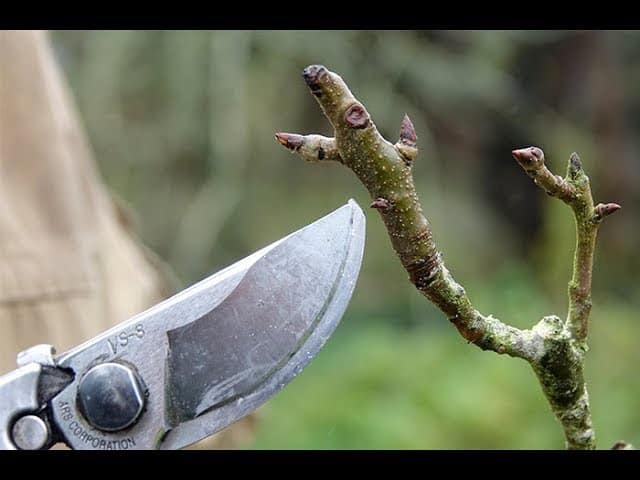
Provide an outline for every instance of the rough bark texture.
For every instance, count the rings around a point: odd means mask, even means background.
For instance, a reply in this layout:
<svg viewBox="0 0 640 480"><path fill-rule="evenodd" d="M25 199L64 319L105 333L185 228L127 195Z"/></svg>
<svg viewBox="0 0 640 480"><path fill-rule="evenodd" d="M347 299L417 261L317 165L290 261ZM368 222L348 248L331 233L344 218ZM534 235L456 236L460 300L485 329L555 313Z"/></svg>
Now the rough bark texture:
<svg viewBox="0 0 640 480"><path fill-rule="evenodd" d="M573 278L569 284L570 307L566 322L555 316L545 317L530 329L521 330L490 316L485 316L474 308L463 287L456 282L446 267L435 243L431 227L423 212L414 185L411 166L418 153L415 129L406 114L401 124L399 140L393 145L381 136L365 107L355 98L341 77L322 66L314 65L304 68L303 77L335 131L335 138L277 132L276 138L283 146L310 161L334 160L343 164L354 172L369 192L373 200L371 206L379 212L386 226L394 249L416 288L443 311L465 339L483 349L524 359L531 364L554 413L564 428L567 449L595 449L595 437L591 422L588 396L583 374L590 307L591 274L596 235L601 219L621 208L614 203L594 207L588 179L576 154L571 155L566 178L556 176L546 168L542 150L534 147L512 151L513 156L540 188L570 205L576 215L577 245L574 260Z"/></svg>

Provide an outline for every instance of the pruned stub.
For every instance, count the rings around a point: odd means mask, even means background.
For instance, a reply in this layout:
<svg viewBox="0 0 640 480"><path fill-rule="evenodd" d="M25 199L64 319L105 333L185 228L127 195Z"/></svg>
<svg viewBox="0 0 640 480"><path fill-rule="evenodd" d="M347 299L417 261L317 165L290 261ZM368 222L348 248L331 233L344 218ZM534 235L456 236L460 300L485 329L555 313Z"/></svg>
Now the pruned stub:
<svg viewBox="0 0 640 480"><path fill-rule="evenodd" d="M303 77L306 83L309 87L312 94L317 97L321 97L323 90L320 81L323 76L327 74L327 70L324 66L320 65L310 65L303 70Z"/></svg>

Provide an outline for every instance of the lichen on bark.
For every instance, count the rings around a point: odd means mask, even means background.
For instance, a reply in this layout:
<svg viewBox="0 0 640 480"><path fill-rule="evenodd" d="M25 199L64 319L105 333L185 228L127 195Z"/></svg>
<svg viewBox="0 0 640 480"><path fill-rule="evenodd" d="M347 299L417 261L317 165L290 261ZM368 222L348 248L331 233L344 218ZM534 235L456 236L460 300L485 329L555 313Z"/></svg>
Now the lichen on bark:
<svg viewBox="0 0 640 480"><path fill-rule="evenodd" d="M393 247L414 286L443 312L465 339L483 349L524 359L530 363L557 419L563 427L567 449L595 449L595 436L592 426L588 396L583 370L590 309L591 280L596 234L602 219L621 208L613 203L594 206L588 179L576 154L571 155L566 177L555 175L546 167L543 151L536 147L515 150L511 153L525 171L543 190L568 204L573 210L576 223L577 239L572 279L569 283L569 311L566 321L554 316L546 316L530 329L519 329L476 310L463 287L457 283L445 265L441 252L437 249L431 226L424 214L413 182L412 165L418 154L417 137L413 124L407 115L402 119L399 140L393 145L381 136L365 106L356 99L340 76L320 65L311 65L304 69L302 76L334 129L334 138L312 134L276 133L276 138L281 145L308 161L337 161L352 170L371 195L371 207L377 210L386 226Z"/></svg>

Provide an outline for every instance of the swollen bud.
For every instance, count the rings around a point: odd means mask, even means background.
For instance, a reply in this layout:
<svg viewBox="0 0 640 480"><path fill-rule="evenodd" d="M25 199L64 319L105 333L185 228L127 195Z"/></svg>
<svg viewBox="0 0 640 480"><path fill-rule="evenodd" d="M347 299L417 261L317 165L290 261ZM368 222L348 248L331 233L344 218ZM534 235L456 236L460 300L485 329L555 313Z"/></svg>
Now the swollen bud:
<svg viewBox="0 0 640 480"><path fill-rule="evenodd" d="M537 147L532 146L530 147L513 150L512 153L513 158L526 170L533 170L541 167L544 163L544 154L542 150Z"/></svg>
<svg viewBox="0 0 640 480"><path fill-rule="evenodd" d="M282 145L291 151L295 151L299 149L304 143L304 135L277 132L275 135L275 139Z"/></svg>
<svg viewBox="0 0 640 480"><path fill-rule="evenodd" d="M595 214L597 219L601 219L616 212L621 209L621 206L615 203L611 203L605 204L599 203L594 209Z"/></svg>

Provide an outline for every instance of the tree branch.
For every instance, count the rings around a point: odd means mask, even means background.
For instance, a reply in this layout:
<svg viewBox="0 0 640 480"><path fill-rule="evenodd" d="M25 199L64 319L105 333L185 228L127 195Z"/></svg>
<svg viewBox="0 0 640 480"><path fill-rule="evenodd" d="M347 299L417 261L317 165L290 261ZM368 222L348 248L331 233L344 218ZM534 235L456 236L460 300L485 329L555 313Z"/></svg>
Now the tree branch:
<svg viewBox="0 0 640 480"><path fill-rule="evenodd" d="M415 286L444 312L466 339L482 348L525 358L531 354L523 349L522 332L495 319L485 317L474 309L464 290L447 271L433 239L430 224L424 216L413 183L410 165L417 152L415 130L407 115L402 123L400 139L394 146L382 138L365 109L354 97L340 77L321 66L310 66L304 70L304 77L336 131L335 140L317 135L302 135L278 132L275 137L283 146L311 161L320 159L319 151L324 150L324 159L337 160L353 170L375 199L370 207L376 208L386 224L394 248Z"/></svg>
<svg viewBox="0 0 640 480"><path fill-rule="evenodd" d="M544 152L536 146L512 151L512 155L536 184L552 196L559 198L570 206L574 212L577 239L573 265L573 275L569 285L569 309L567 321L573 338L580 342L585 342L588 334L588 320L591 308L591 288L593 261L597 231L602 219L622 208L615 203L594 205L589 180L583 169L579 156L574 152L570 157L565 178L552 174L545 165Z"/></svg>
<svg viewBox="0 0 640 480"><path fill-rule="evenodd" d="M286 148L293 152L298 153L301 157L310 162L313 162L325 160L342 162L336 144L335 139L326 137L319 135L303 135L287 133L276 133L275 138Z"/></svg>
<svg viewBox="0 0 640 480"><path fill-rule="evenodd" d="M276 138L282 145L309 161L332 160L340 162L353 171L369 192L373 200L371 206L378 211L387 228L392 245L415 287L443 311L465 339L483 349L524 359L532 365L555 414L563 425L568 448L594 448L595 444L583 371L584 344L573 337L583 331L582 327L570 329L556 316L545 317L531 329L521 330L490 316L483 315L474 308L463 287L454 280L437 249L430 224L424 215L414 185L411 167L418 153L415 129L406 114L401 124L399 140L393 145L381 136L365 107L354 97L340 76L319 65L304 68L303 77L335 131L334 139L319 136L277 133ZM555 176L545 167L542 150L533 148L512 152L525 170L544 190L570 204L576 213L579 233L574 275L569 325L586 325L585 302L589 297L593 248L597 226L601 218L620 207L613 204L593 206L586 176L580 167L570 167L568 180Z"/></svg>

